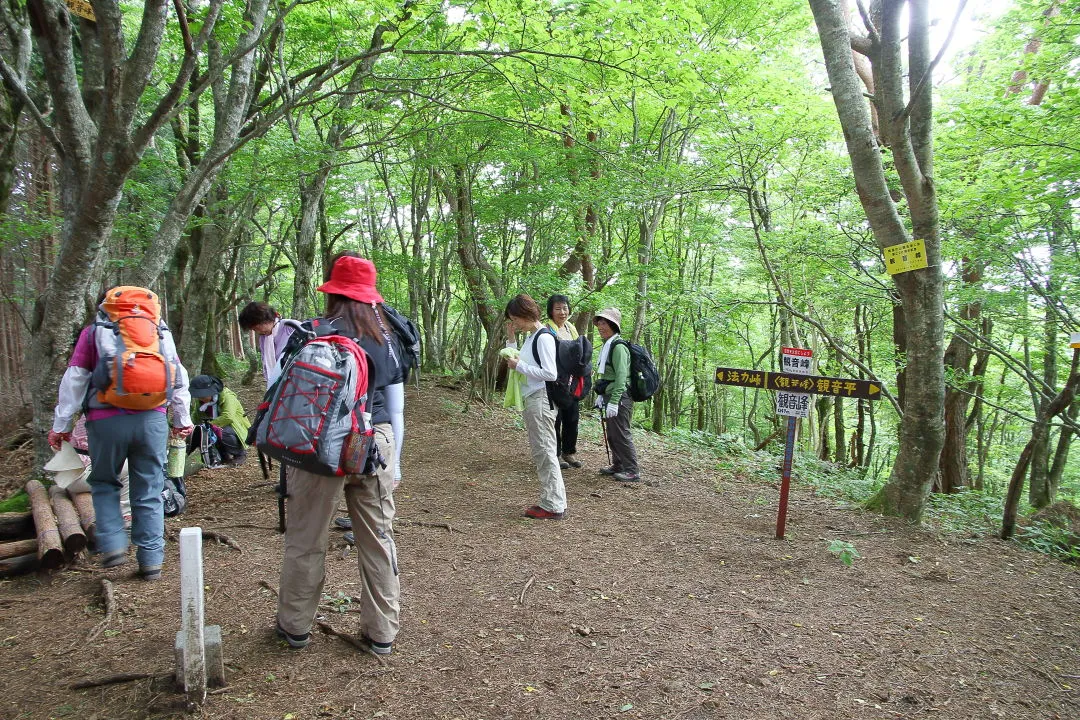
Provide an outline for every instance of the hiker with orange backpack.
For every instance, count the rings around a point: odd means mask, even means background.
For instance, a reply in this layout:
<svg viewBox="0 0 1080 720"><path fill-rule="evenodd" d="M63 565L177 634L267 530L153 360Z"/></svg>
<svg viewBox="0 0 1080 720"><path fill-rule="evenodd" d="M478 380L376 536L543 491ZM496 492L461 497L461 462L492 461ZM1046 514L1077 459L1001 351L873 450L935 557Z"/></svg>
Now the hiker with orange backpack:
<svg viewBox="0 0 1080 720"><path fill-rule="evenodd" d="M120 509L120 472L126 460L128 466L132 516L131 543L136 544L140 578L150 581L160 579L164 555L164 515L162 494L168 436L185 437L192 432L187 373L177 355L173 338L161 317L158 295L144 288L123 286L110 289L105 295L94 323L81 331L61 383L49 443L55 450L70 439L74 416L85 407L91 470L89 478L96 519L96 548L104 568L118 567L127 561L128 539ZM168 405L172 410L172 429L166 415Z"/></svg>

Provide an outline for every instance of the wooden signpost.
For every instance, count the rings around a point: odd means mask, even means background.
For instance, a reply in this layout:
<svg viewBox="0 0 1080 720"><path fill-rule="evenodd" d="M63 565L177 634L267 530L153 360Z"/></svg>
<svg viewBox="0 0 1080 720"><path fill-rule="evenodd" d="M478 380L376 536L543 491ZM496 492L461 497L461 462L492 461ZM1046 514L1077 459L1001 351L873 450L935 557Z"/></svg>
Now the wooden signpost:
<svg viewBox="0 0 1080 720"><path fill-rule="evenodd" d="M800 348L782 348L781 361L785 372L780 373L748 369L717 367L715 382L721 384L776 391L776 414L788 417L784 461L782 467L782 480L776 527L776 539L783 539L785 534L789 490L794 447L797 428L797 418L809 417L811 394L823 394L869 400L878 400L881 396L881 382L856 379L821 377L810 374L812 351Z"/></svg>

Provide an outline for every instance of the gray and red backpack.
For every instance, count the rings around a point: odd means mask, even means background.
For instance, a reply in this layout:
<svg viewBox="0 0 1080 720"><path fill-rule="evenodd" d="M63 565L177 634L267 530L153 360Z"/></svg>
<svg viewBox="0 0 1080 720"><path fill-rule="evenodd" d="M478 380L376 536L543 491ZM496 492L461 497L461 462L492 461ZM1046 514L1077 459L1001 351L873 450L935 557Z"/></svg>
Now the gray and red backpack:
<svg viewBox="0 0 1080 720"><path fill-rule="evenodd" d="M261 453L283 463L318 475L337 476L374 473L380 458L374 442L374 433L366 407L368 395L369 359L354 339L339 334L332 321L317 319L301 323L290 321L296 328L282 356L282 373L267 392L258 408L249 436Z"/></svg>

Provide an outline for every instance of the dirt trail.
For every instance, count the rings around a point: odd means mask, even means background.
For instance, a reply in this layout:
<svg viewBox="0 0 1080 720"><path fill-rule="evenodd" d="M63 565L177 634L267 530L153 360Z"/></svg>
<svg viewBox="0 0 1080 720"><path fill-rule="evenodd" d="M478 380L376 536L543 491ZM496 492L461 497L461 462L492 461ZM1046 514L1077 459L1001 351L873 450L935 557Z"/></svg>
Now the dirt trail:
<svg viewBox="0 0 1080 720"><path fill-rule="evenodd" d="M274 596L280 559L275 500L253 461L239 470L204 471L189 480L189 513L168 523L169 531L196 524L228 534L243 550L210 543L205 548L207 623L222 625L229 686L208 698L199 718L546 718L1077 718L1080 706L1080 576L1074 569L993 539L945 538L836 505L795 487L786 541L771 539L777 489L721 476L710 459L668 451L657 438L640 434L639 452L649 485L621 486L594 473L604 460L595 420L586 420L580 454L587 467L566 472L570 511L562 523L520 518L538 491L519 417L502 409L462 408L459 392L431 384L409 392L405 482L398 492L397 532L403 583L403 627L393 654L385 664L317 631L307 650L291 652L273 637ZM0 718L184 718L183 700L167 680L148 679L89 690L70 690L69 683L120 673L173 671L172 644L179 623L176 545L170 541L164 581L149 585L131 577L131 569L103 573L88 562L50 578L23 578L0 584ZM355 559L335 532L327 565L327 619L337 630L358 632L358 616L346 599L358 591ZM95 640L85 641L104 616L98 589L103 576L116 582L117 616ZM848 568L825 548L832 539L852 541L863 557Z"/></svg>

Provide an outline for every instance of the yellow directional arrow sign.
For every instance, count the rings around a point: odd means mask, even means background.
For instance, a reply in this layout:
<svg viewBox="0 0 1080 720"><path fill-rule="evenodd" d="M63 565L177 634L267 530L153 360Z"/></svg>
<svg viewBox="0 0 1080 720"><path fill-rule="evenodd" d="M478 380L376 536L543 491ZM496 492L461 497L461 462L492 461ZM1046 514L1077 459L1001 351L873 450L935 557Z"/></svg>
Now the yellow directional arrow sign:
<svg viewBox="0 0 1080 720"><path fill-rule="evenodd" d="M821 394L872 400L879 400L881 396L881 384L876 381L846 378L834 378L810 375L802 375L733 368L718 367L715 377L716 383L762 389Z"/></svg>

